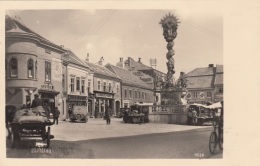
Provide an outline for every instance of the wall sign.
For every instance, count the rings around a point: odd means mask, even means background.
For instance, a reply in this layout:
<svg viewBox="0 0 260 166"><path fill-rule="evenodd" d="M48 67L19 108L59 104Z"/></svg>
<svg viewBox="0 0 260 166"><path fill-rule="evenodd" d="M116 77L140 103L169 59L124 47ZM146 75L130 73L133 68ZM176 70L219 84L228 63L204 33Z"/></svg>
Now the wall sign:
<svg viewBox="0 0 260 166"><path fill-rule="evenodd" d="M113 95L111 94L100 93L96 93L96 97L110 98L113 98Z"/></svg>

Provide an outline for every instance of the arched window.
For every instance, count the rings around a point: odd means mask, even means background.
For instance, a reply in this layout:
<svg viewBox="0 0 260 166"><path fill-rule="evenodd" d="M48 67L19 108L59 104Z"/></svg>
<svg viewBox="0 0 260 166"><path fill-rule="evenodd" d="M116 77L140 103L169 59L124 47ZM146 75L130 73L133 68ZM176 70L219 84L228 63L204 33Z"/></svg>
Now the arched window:
<svg viewBox="0 0 260 166"><path fill-rule="evenodd" d="M28 76L29 78L33 78L34 76L33 72L34 74L34 63L32 59L29 59L28 62Z"/></svg>
<svg viewBox="0 0 260 166"><path fill-rule="evenodd" d="M10 77L17 77L18 75L18 63L17 59L13 58L12 58L9 63L10 69Z"/></svg>
<svg viewBox="0 0 260 166"><path fill-rule="evenodd" d="M37 73L38 75L37 71L38 73L37 66L37 60L35 63L35 77L37 80Z"/></svg>

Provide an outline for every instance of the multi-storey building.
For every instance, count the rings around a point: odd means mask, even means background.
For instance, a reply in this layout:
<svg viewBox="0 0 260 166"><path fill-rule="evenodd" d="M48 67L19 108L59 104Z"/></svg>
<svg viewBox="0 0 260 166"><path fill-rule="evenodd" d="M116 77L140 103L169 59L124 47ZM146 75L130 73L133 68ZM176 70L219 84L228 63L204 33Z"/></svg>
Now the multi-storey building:
<svg viewBox="0 0 260 166"><path fill-rule="evenodd" d="M65 50L67 50L63 57L63 68L62 72L63 102L64 108L62 111L66 114L66 118L68 118L68 110L73 108L73 106L86 106L88 109L90 115L93 105L90 97L90 101L88 98L91 87L91 83L93 79L93 75L89 66L86 64L74 54L71 50L67 49Z"/></svg>
<svg viewBox="0 0 260 166"><path fill-rule="evenodd" d="M34 98L34 94L39 94L43 101L53 107L56 106L61 110L63 109L61 92L62 90L62 56L66 51L60 46L53 43L42 37L38 34L33 31L26 26L18 19L7 15L5 19L6 23L5 34L6 43L5 46L6 53L5 57L6 69L5 67L6 75L6 105L15 105L16 107L20 107L24 104L29 107L31 103Z"/></svg>
<svg viewBox="0 0 260 166"><path fill-rule="evenodd" d="M129 107L136 102L149 103L153 103L154 101L154 96L153 89L139 78L133 74L129 71L119 67L111 65L112 64L107 64L106 67L120 78L122 82L121 92L122 96L122 107Z"/></svg>
<svg viewBox="0 0 260 166"><path fill-rule="evenodd" d="M208 102L212 103L223 100L223 65L216 65L216 67L215 68L213 64L209 64L209 66L205 68L197 68L186 74L187 84L187 101L190 103L198 103L207 104Z"/></svg>
<svg viewBox="0 0 260 166"><path fill-rule="evenodd" d="M101 115L103 114L105 110L105 106L107 105L112 108L113 112L113 115L120 111L121 101L121 80L112 72L105 67L103 65L101 61L97 64L90 63L86 61L85 63L92 69L93 73L93 94L90 95L93 96L93 105L96 105L95 106L91 113L92 116L96 116L97 114Z"/></svg>
<svg viewBox="0 0 260 166"><path fill-rule="evenodd" d="M143 64L141 61L141 58L138 58L138 62L133 59L134 58L128 57L128 59L124 61L123 62L123 58L120 58L120 60L117 64L116 66L123 68L131 72L136 76L138 77L144 82L151 87L154 91L154 103L156 103L158 105L162 104L161 103L161 91L160 93L162 87L161 85L166 79L166 74L153 68Z"/></svg>

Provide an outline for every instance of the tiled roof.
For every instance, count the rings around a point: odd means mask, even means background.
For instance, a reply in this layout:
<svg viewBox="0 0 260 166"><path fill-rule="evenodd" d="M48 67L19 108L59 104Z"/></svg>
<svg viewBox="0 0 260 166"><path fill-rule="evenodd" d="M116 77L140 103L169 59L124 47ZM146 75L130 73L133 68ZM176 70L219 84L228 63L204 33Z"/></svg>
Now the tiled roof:
<svg viewBox="0 0 260 166"><path fill-rule="evenodd" d="M129 71L119 67L111 65L112 64L105 65L107 66L107 67L112 69L117 76L121 79L123 84L131 85L147 89L152 89L151 87L144 82Z"/></svg>
<svg viewBox="0 0 260 166"><path fill-rule="evenodd" d="M15 16L6 15L5 20L6 25L5 26L5 31L7 34L10 33L18 33L31 35L36 37L41 40L41 41L49 44L59 48L60 50L61 48L61 46L57 45L54 43L46 39L26 26L19 17Z"/></svg>
<svg viewBox="0 0 260 166"><path fill-rule="evenodd" d="M185 75L189 77L192 76L202 76L205 75L203 76L208 75L213 75L214 73L213 69L215 68L212 67L208 67L204 68L197 68L190 72Z"/></svg>
<svg viewBox="0 0 260 166"><path fill-rule="evenodd" d="M216 73L223 73L223 65L216 65Z"/></svg>
<svg viewBox="0 0 260 166"><path fill-rule="evenodd" d="M107 67L102 66L87 62L85 62L89 67L90 65L90 67L93 71L95 76L95 73L102 75L107 76L114 78L119 79L115 74L106 68Z"/></svg>
<svg viewBox="0 0 260 166"><path fill-rule="evenodd" d="M89 65L88 65L84 62L70 50L67 50L67 51L69 54L69 62L79 65L85 67L90 68Z"/></svg>
<svg viewBox="0 0 260 166"><path fill-rule="evenodd" d="M215 83L213 84L223 84L223 74L216 74L215 79Z"/></svg>
<svg viewBox="0 0 260 166"><path fill-rule="evenodd" d="M212 87L213 75L212 76L208 76L192 77L187 77L187 88L210 88Z"/></svg>

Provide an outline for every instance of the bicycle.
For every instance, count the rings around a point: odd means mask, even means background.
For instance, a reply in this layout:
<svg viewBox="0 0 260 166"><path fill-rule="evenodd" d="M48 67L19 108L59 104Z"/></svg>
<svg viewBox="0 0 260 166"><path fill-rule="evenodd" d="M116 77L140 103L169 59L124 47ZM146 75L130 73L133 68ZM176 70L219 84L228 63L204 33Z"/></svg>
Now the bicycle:
<svg viewBox="0 0 260 166"><path fill-rule="evenodd" d="M220 150L223 150L223 125L221 125L221 127L219 122L215 122L215 120L213 123L214 131L212 131L211 135L210 133L209 145L209 149L211 154L214 154L215 152L215 150L217 146L218 143ZM220 127L219 131L217 133L217 129Z"/></svg>

